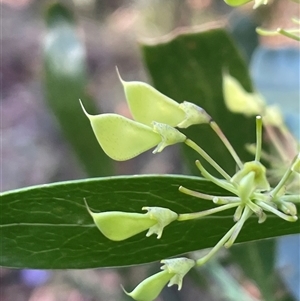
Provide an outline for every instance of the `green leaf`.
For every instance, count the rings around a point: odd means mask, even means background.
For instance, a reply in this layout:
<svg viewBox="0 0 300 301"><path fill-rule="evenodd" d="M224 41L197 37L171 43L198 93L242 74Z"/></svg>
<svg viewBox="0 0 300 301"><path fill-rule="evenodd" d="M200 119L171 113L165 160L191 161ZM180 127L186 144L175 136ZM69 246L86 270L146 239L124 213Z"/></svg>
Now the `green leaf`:
<svg viewBox="0 0 300 301"><path fill-rule="evenodd" d="M248 92L252 91L251 81L245 63L227 32L223 29L212 29L204 32L187 32L150 43L145 43L141 46L146 65L151 76L155 87L161 92L179 102L186 100L194 103L204 108L219 125L241 158L246 161L253 159L245 149L245 144L249 142L255 142L255 117L247 118L240 114L233 114L226 107L223 99L222 86L222 71L227 71L241 83ZM228 172L233 174L236 170L233 160L220 140L208 125L191 127L185 132L187 136L195 141L202 147ZM194 165L195 160L200 158L191 150L184 146L184 153L191 169L194 174L199 174ZM205 166L215 173L210 166Z"/></svg>
<svg viewBox="0 0 300 301"><path fill-rule="evenodd" d="M143 232L125 241L117 242L111 241L104 237L94 224L84 204L84 197L93 212L116 210L128 212L142 212L141 208L145 206L158 206L168 208L178 213L186 213L208 209L216 206L211 202L182 194L177 190L180 185L206 193L219 195L224 194L222 190L211 183L196 177L151 175L147 176L112 177L57 183L26 188L2 193L0 198L1 220L0 230L1 244L1 266L24 268L59 269L109 267L123 266L146 263L163 259L188 252L214 246L233 224L232 211L227 211L211 216L196 220L183 222L174 222L165 228L163 237L159 240L152 236L147 238ZM264 224L258 224L257 218L250 218L241 232L237 241L241 242L288 234L299 233L299 222L290 223L271 215Z"/></svg>
<svg viewBox="0 0 300 301"><path fill-rule="evenodd" d="M87 172L90 176L97 176L112 175L112 169L111 162L99 146L91 128L89 121L84 114L80 106L79 99L82 99L86 109L91 114L99 113L94 103L87 94L86 54L84 45L77 33L74 20L72 13L60 4L54 4L49 7L46 17L47 31L44 42L45 93L50 108L56 117L62 131L72 147Z"/></svg>

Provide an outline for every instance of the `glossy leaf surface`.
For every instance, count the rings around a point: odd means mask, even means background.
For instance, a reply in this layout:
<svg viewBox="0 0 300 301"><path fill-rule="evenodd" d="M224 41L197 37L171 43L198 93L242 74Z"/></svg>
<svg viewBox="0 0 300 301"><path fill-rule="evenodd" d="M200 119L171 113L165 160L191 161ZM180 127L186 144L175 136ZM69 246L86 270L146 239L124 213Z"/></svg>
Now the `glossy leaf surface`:
<svg viewBox="0 0 300 301"><path fill-rule="evenodd" d="M209 201L199 199L179 193L177 188L182 185L188 188L211 194L224 194L221 189L204 180L194 177L163 175L148 176L112 177L57 183L32 187L3 193L0 200L1 218L0 232L1 244L1 266L24 268L59 269L109 267L139 264L155 261L196 250L214 246L233 224L232 216L233 211L222 212L215 215L196 220L183 222L174 222L165 228L162 238L158 240L153 236L147 238L143 232L124 241L118 242L111 241L104 237L96 227L84 204L84 197L93 212L97 212L113 210L141 213L144 206L158 206L168 208L178 213L185 213L204 210L215 206ZM271 215L264 224L258 224L256 218L250 218L241 232L237 241L241 242L288 234L298 233L300 222L290 223Z"/></svg>

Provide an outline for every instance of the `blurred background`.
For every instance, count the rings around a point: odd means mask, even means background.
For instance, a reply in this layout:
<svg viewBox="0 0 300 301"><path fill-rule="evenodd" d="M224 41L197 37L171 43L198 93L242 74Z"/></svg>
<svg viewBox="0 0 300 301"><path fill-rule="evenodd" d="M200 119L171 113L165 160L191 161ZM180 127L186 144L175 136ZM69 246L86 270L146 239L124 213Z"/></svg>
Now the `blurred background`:
<svg viewBox="0 0 300 301"><path fill-rule="evenodd" d="M262 9L254 14L250 5L234 11L219 0L138 0L134 1L116 0L72 0L59 1L70 13L65 16L72 26L63 31L60 48L53 42L58 30L62 28L60 21L46 12L53 1L21 0L1 0L1 7L1 186L1 191L9 190L38 184L96 176L121 174L160 173L182 173L186 170L180 163L178 151L175 147L156 158L146 154L128 162L119 163L105 162L107 168L98 173L90 166L81 166L80 153L74 154L71 143L66 138L71 132L58 122L63 113L58 102L52 101L60 97L82 99L93 112L115 112L128 116L123 90L115 70L117 65L124 80L137 80L149 82L139 48L139 41L160 37L179 27L196 26L212 21L222 21L233 35L246 61L252 63L253 74L261 74L259 59L259 40L255 33L255 26L268 20L273 25L268 9ZM118 269L53 271L0 269L0 301L92 301L124 301L129 299L122 291L120 284L132 288L143 279L159 269L158 263L151 265ZM186 277L183 289L179 293L174 287L166 289L157 300L161 301L200 300L207 301L230 300L264 300L262 289L236 261L232 260L232 254L223 253L218 260ZM299 287L297 281L291 287L277 276L274 300L296 300ZM291 61L296 51L295 60L299 59L299 47L284 39L284 45L293 49L287 56ZM295 129L298 125L297 106L290 109L289 121ZM58 58L57 62L65 67L62 77L50 66L49 61ZM268 47L282 48L282 40L275 39L260 42ZM264 254L275 244L273 240L260 243L259 249ZM70 46L73 50L68 58L59 59L59 55ZM267 273L275 273L274 263L267 264ZM299 74L295 74L295 90L299 92ZM63 81L58 85L61 78L70 80L70 86ZM264 84L258 79L256 83L263 90ZM299 237L294 248L299 251ZM255 49L257 57L252 57ZM236 254L243 252L237 249ZM77 74L75 79L72 74Z"/></svg>

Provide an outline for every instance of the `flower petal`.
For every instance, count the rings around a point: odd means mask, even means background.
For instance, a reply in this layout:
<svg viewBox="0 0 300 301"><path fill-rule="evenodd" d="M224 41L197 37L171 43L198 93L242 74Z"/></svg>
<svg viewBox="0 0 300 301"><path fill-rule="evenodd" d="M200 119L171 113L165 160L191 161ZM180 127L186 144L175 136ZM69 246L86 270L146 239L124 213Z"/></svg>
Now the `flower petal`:
<svg viewBox="0 0 300 301"><path fill-rule="evenodd" d="M125 289L123 289L125 293L131 297L135 300L140 301L153 301L160 293L164 287L168 282L175 274L171 273L170 273L166 270L165 270L151 276L147 278L143 281L130 293L126 292Z"/></svg>
<svg viewBox="0 0 300 301"><path fill-rule="evenodd" d="M118 74L121 82L123 86L127 101L129 107L133 117L135 120L149 126L151 125L152 121L154 121L167 124L171 126L176 126L185 119L185 115L184 111L180 108L177 102L161 93L157 90L148 84L142 82L136 81L127 82L122 79L119 73Z"/></svg>
<svg viewBox="0 0 300 301"><path fill-rule="evenodd" d="M92 217L97 227L101 232L105 236L109 239L115 241L119 241L124 240L148 229L152 226L156 224L157 221L150 218L147 214L131 213L124 212L118 211L112 211L97 213L92 212L85 201L86 206L89 213Z"/></svg>
<svg viewBox="0 0 300 301"><path fill-rule="evenodd" d="M82 106L85 113L91 123L93 130L100 145L106 154L113 159L119 161L124 161L133 158L146 151L156 146L161 140L160 135L154 132L151 128L146 126L143 124L136 122L117 114L111 114L91 115L86 112Z"/></svg>
<svg viewBox="0 0 300 301"><path fill-rule="evenodd" d="M225 103L228 109L232 112L245 114L246 116L250 116L259 114L263 112L264 106L264 102L260 95L256 93L250 93L244 90L242 86L237 80L237 79L228 74L229 73L224 72L223 77L223 92Z"/></svg>

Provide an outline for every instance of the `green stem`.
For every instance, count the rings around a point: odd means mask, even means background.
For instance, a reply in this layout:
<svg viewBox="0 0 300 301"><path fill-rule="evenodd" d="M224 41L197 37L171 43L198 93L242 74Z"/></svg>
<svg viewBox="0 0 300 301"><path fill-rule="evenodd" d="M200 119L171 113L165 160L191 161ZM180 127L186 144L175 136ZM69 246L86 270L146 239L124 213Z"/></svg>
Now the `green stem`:
<svg viewBox="0 0 300 301"><path fill-rule="evenodd" d="M257 116L256 119L256 146L255 161L260 161L262 145L262 118L261 116Z"/></svg>
<svg viewBox="0 0 300 301"><path fill-rule="evenodd" d="M203 265L204 264L221 248L230 237L235 228L237 224L235 224L223 237L211 250L208 254L201 258L196 261L196 265L199 266Z"/></svg>
<svg viewBox="0 0 300 301"><path fill-rule="evenodd" d="M233 232L229 239L225 244L224 246L227 248L231 247L235 241L243 226L246 221L252 214L252 213L251 209L247 206L246 205L240 220L236 223L236 227L235 227Z"/></svg>
<svg viewBox="0 0 300 301"><path fill-rule="evenodd" d="M177 220L180 221L184 221L191 220L199 218L216 213L222 211L235 207L239 206L239 202L236 203L232 203L224 205L214 208L199 212L192 213L180 214L179 215Z"/></svg>
<svg viewBox="0 0 300 301"><path fill-rule="evenodd" d="M235 202L239 201L239 198L237 197L230 197L222 196L222 197L211 195L206 194L188 189L182 186L180 186L178 190L183 193L191 196L207 200L210 200L214 202L215 204L217 201L217 205L221 200L224 203Z"/></svg>
<svg viewBox="0 0 300 301"><path fill-rule="evenodd" d="M215 121L211 121L210 124L211 127L215 132L221 140L228 150L239 167L241 169L243 168L243 164L240 159L236 152L227 138L224 134L221 129Z"/></svg>
<svg viewBox="0 0 300 301"><path fill-rule="evenodd" d="M204 177L217 185L222 188L231 192L236 195L238 195L238 194L237 190L233 187L233 185L229 183L219 179L213 176L207 171L206 170L202 165L198 159L196 162L196 165Z"/></svg>
<svg viewBox="0 0 300 301"><path fill-rule="evenodd" d="M186 139L185 142L186 145L190 147L203 157L206 161L214 167L227 181L230 181L231 177L212 159L205 151L194 142L190 139Z"/></svg>

